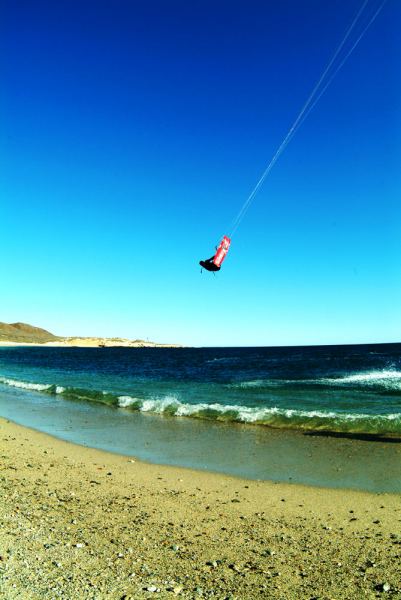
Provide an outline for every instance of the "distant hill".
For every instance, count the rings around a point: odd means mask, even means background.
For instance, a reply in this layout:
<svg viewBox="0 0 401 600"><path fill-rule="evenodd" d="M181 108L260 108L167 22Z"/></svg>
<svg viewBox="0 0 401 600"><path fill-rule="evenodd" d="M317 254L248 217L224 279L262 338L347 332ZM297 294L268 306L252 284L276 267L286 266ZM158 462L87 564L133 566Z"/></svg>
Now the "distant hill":
<svg viewBox="0 0 401 600"><path fill-rule="evenodd" d="M54 342L60 340L60 337L54 335L46 330L23 323L18 322L10 324L0 322L0 340L23 343L39 343Z"/></svg>
<svg viewBox="0 0 401 600"><path fill-rule="evenodd" d="M78 337L63 337L57 336L44 329L23 323L15 323L9 324L0 322L0 345L15 344L40 344L53 346L88 347L181 347L180 345L174 344L160 344L146 340L131 340L123 338Z"/></svg>

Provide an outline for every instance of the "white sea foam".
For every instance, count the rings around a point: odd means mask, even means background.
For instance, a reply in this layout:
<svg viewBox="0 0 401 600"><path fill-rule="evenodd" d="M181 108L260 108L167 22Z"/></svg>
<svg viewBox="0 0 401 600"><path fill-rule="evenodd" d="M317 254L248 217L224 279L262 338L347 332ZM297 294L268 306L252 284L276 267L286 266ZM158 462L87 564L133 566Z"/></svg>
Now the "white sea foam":
<svg viewBox="0 0 401 600"><path fill-rule="evenodd" d="M136 398L129 396L119 396L118 399L118 406L122 408L125 408L137 403L141 401L137 398Z"/></svg>
<svg viewBox="0 0 401 600"><path fill-rule="evenodd" d="M376 370L368 372L354 374L341 378L341 381L346 382L360 381L364 381L371 382L369 381L393 380L391 381L400 380L401 382L401 371L391 370Z"/></svg>
<svg viewBox="0 0 401 600"><path fill-rule="evenodd" d="M238 357L217 357L207 360L206 359L206 363L230 363L237 362L241 359Z"/></svg>
<svg viewBox="0 0 401 600"><path fill-rule="evenodd" d="M239 388L250 388L261 387L268 384L269 385L274 384L274 380L265 380L260 379L256 380L244 381L230 384L229 383L230 387Z"/></svg>
<svg viewBox="0 0 401 600"><path fill-rule="evenodd" d="M161 413L165 412L168 408L173 407L178 409L181 406L185 406L174 396L168 395L162 398L154 398L143 400L140 406L140 410L143 412L150 412Z"/></svg>
<svg viewBox="0 0 401 600"><path fill-rule="evenodd" d="M0 383L11 386L12 387L29 390L42 391L47 390L51 388L51 384L43 384L26 382L7 378L0 377Z"/></svg>
<svg viewBox="0 0 401 600"><path fill-rule="evenodd" d="M359 384L373 387L378 385L386 388L401 389L401 371L393 370L373 370L364 372L356 373L337 378L323 378L319 381L333 385L354 384Z"/></svg>
<svg viewBox="0 0 401 600"><path fill-rule="evenodd" d="M348 384L359 384L373 387L378 385L390 389L401 389L401 371L389 369L385 370L375 370L351 374L339 377L325 377L313 379L260 379L230 383L227 387L236 388L242 388L277 387L289 385L317 385L322 384L336 386L342 386Z"/></svg>
<svg viewBox="0 0 401 600"><path fill-rule="evenodd" d="M191 404L182 402L174 396L166 396L162 398L156 398L141 400L127 396L121 396L119 400L119 406L127 406L138 403L138 410L147 413L163 414L167 412L179 417L204 416L213 418L213 412L216 419L227 417L231 420L247 423L268 423L276 420L301 421L315 420L343 422L372 421L384 422L388 421L401 420L401 412L387 415L376 415L361 413L340 413L332 411L285 409L277 407L248 407L237 405L225 405L218 403L201 403Z"/></svg>

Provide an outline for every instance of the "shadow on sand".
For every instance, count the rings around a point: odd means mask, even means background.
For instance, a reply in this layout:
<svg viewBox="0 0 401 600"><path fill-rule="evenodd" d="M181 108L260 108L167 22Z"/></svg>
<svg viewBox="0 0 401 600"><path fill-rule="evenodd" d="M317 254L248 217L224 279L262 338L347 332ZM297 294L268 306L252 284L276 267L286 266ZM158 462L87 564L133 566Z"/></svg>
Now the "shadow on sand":
<svg viewBox="0 0 401 600"><path fill-rule="evenodd" d="M308 436L324 437L328 437L348 439L363 441L389 443L401 443L401 437L397 436L392 436L392 437L384 435L376 434L361 433L343 432L319 431L313 432L304 432L303 435Z"/></svg>

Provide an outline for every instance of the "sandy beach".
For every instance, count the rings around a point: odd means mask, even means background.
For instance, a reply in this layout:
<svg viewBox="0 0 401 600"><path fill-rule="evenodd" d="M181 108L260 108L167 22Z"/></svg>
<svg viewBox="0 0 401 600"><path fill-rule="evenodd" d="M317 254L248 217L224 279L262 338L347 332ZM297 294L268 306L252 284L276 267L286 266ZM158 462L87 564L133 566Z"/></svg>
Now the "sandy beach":
<svg viewBox="0 0 401 600"><path fill-rule="evenodd" d="M186 469L147 464L134 459L74 445L0 419L1 465L0 595L5 598L146 598L151 597L214 598L369 598L382 597L401 598L400 566L401 556L401 496L394 494L379 494L253 481Z"/></svg>

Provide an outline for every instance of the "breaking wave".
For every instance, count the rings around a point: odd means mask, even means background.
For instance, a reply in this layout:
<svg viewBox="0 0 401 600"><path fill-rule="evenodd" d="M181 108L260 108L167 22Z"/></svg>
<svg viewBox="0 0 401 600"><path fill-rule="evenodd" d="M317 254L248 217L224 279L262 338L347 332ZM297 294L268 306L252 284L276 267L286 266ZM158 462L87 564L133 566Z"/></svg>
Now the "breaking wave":
<svg viewBox="0 0 401 600"><path fill-rule="evenodd" d="M375 370L344 375L340 376L326 377L311 379L259 379L246 381L242 381L228 384L229 387L243 389L251 388L260 389L264 388L268 389L280 387L311 388L333 388L354 389L372 391L381 391L392 394L401 395L401 371L388 369L389 370Z"/></svg>
<svg viewBox="0 0 401 600"><path fill-rule="evenodd" d="M216 358L209 359L205 361L207 364L219 363L226 364L230 364L238 362L241 360L240 357L214 357Z"/></svg>
<svg viewBox="0 0 401 600"><path fill-rule="evenodd" d="M367 385L376 384L386 384L395 385L401 388L401 371L393 370L374 370L365 372L352 374L337 378L327 378L322 380L337 384L358 383Z"/></svg>
<svg viewBox="0 0 401 600"><path fill-rule="evenodd" d="M386 414L353 413L344 411L287 409L275 406L250 407L235 404L227 405L220 403L187 403L172 395L155 396L146 398L140 398L128 395L119 395L111 392L61 386L54 384L35 383L0 377L0 384L30 391L39 392L74 401L81 401L105 404L114 408L175 417L189 417L209 420L248 424L280 428L316 431L363 433L382 435L401 434L401 412ZM394 371L390 371L391 377L381 372L381 378L388 379L394 378ZM375 379L371 374L365 374L366 380L370 381ZM401 383L401 372L396 372L396 379ZM254 382L246 382L251 387L258 384ZM350 376L336 381L344 381L354 376Z"/></svg>
<svg viewBox="0 0 401 600"><path fill-rule="evenodd" d="M48 390L51 386L47 384L40 384L21 381L0 377L0 383L14 387L22 389L40 391L44 391Z"/></svg>

